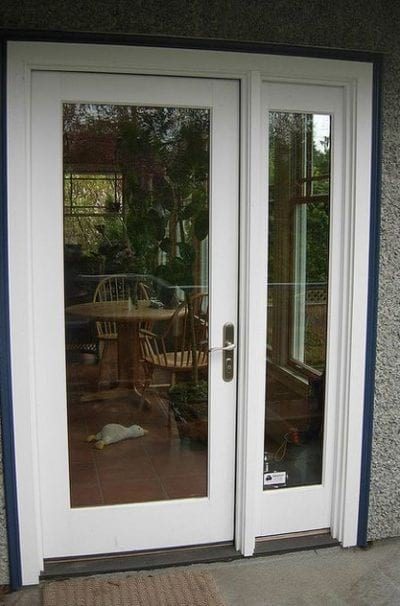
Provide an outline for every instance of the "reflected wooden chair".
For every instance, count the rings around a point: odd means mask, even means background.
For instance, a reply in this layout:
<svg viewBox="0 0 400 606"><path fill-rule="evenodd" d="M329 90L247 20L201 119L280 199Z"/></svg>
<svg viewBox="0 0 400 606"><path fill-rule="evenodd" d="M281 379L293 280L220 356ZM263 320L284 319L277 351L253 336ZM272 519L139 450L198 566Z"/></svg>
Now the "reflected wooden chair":
<svg viewBox="0 0 400 606"><path fill-rule="evenodd" d="M99 385L106 385L115 382L118 375L118 371L117 339L118 336L116 323L112 321L96 321L97 336L99 343L98 351L100 365L99 366ZM143 282L137 281L125 275L116 274L105 277L97 285L93 298L93 302L122 301L128 301L129 297L135 298L135 289L137 299L150 300L150 288ZM143 322L140 326L141 329L148 330L152 329L152 324Z"/></svg>
<svg viewBox="0 0 400 606"><path fill-rule="evenodd" d="M208 293L202 292L204 293L198 293L192 296L191 299L194 316L196 319L205 321L208 325L209 301L208 297Z"/></svg>
<svg viewBox="0 0 400 606"><path fill-rule="evenodd" d="M176 309L164 332L160 335L145 329L140 329L140 341L141 355L146 369L147 381L147 386L158 387L168 387L175 384L178 375L188 376L193 371L194 365L192 361L196 361L199 374L205 375L208 365L208 298L206 294L192 296L193 323L189 313L189 306L187 302L181 303ZM161 373L171 379L165 383L153 384L152 379L155 370L164 371Z"/></svg>

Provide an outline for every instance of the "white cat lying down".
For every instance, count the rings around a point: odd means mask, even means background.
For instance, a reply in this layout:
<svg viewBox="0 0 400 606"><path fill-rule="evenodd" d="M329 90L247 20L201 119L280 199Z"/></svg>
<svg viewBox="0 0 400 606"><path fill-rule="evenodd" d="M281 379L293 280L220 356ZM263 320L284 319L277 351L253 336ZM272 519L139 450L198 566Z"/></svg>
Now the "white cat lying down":
<svg viewBox="0 0 400 606"><path fill-rule="evenodd" d="M104 426L100 432L95 435L88 436L87 441L90 442L96 441L95 448L101 449L110 444L131 438L136 438L141 437L148 433L148 430L143 429L140 425L133 425L129 427L126 427L119 424L112 423Z"/></svg>

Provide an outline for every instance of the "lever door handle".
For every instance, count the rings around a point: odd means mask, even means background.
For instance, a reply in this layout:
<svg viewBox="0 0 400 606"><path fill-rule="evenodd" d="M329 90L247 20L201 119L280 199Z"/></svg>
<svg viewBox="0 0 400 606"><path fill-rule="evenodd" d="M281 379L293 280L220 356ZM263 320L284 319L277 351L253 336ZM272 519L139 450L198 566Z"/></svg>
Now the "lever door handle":
<svg viewBox="0 0 400 606"><path fill-rule="evenodd" d="M235 349L237 345L228 341L226 341L224 346L216 347L212 347L208 350L210 353L216 351L231 351Z"/></svg>
<svg viewBox="0 0 400 606"><path fill-rule="evenodd" d="M219 351L223 352L222 361L222 374L223 380L227 382L232 381L234 374L234 354L233 352L237 345L233 342L235 338L234 333L234 325L231 323L226 323L223 327L223 338L222 340L224 345L219 347L212 347L207 351L212 352Z"/></svg>

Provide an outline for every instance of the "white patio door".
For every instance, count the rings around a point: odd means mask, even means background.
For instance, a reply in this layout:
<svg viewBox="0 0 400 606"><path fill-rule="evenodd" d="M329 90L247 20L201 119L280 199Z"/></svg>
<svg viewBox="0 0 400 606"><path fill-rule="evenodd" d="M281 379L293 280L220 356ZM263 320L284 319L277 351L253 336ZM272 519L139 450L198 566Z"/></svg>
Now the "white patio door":
<svg viewBox="0 0 400 606"><path fill-rule="evenodd" d="M207 348L222 346L224 339L236 342L238 174L238 83L233 81L164 77L35 71L32 80L32 126L31 137L33 321L35 333L36 411L38 434L40 501L44 558L140 550L233 540L236 385L235 354L214 351L207 360ZM189 384L201 391L192 410L185 395L172 401L167 389L175 382L177 392ZM111 423L111 436L128 438L106 446L86 439ZM154 356L157 347L166 349L168 356ZM231 323L234 329L223 337L224 324ZM125 436L122 427L141 426Z"/></svg>
<svg viewBox="0 0 400 606"><path fill-rule="evenodd" d="M333 490L339 444L338 423L342 409L340 391L341 346L345 289L343 280L347 246L344 174L346 155L344 144L344 93L342 87L267 83L263 85L262 107L265 155L268 166L268 254L266 259L267 291L266 383L262 492L259 496L260 516L258 530L260 537L295 532L330 529L332 524Z"/></svg>

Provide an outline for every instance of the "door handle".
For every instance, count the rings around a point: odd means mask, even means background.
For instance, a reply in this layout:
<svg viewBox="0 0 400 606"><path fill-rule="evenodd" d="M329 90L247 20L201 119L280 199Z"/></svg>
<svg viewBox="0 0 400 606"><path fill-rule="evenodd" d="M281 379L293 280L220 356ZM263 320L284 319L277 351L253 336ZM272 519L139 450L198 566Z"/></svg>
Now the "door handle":
<svg viewBox="0 0 400 606"><path fill-rule="evenodd" d="M236 347L236 345L232 343L228 342L226 342L224 346L218 347L213 347L208 350L211 353L217 351L233 351Z"/></svg>
<svg viewBox="0 0 400 606"><path fill-rule="evenodd" d="M222 372L223 380L227 382L231 381L233 379L234 371L234 352L236 345L234 342L234 325L231 323L226 323L223 327L223 346L212 347L207 350L211 353L217 351L223 351Z"/></svg>

